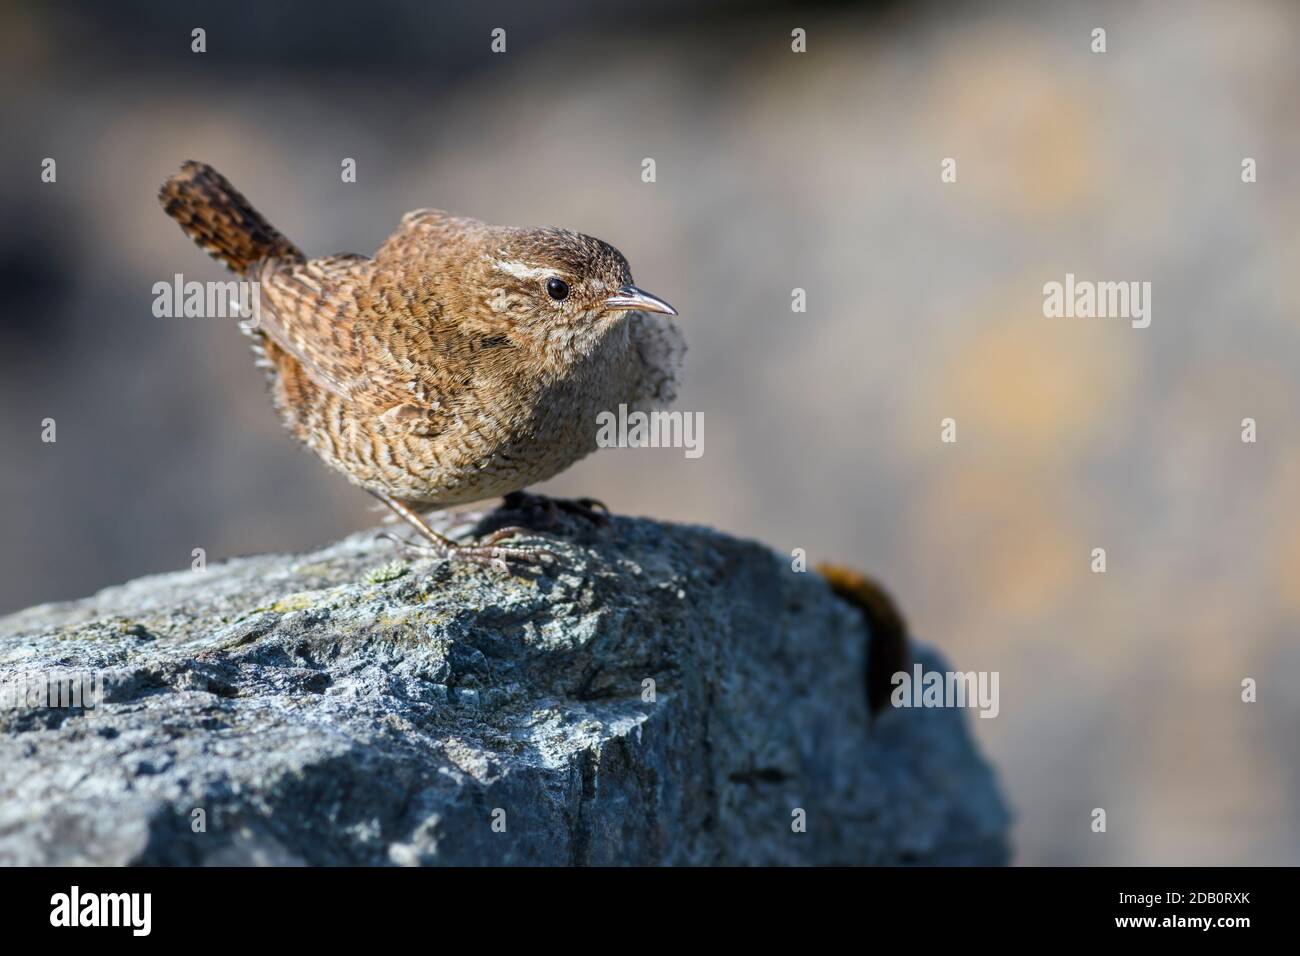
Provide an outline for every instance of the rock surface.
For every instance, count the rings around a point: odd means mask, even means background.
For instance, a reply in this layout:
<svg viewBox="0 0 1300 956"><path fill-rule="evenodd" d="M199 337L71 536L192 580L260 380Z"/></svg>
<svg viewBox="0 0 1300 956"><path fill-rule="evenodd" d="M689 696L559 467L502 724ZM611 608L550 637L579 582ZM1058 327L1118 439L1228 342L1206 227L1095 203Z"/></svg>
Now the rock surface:
<svg viewBox="0 0 1300 956"><path fill-rule="evenodd" d="M1006 862L1008 815L991 771L977 753L960 710L887 710L870 723L863 692L864 624L814 573L796 574L781 554L705 529L617 517L604 531L566 523L560 532L539 535L561 564L544 574L394 558L393 544L363 532L312 554L258 556L133 581L81 601L35 607L0 620L0 684L19 685L36 674L86 672L102 680L103 700L94 708L36 706L10 699L0 713L0 864L853 864ZM916 651L926 667L944 667L931 651Z"/></svg>

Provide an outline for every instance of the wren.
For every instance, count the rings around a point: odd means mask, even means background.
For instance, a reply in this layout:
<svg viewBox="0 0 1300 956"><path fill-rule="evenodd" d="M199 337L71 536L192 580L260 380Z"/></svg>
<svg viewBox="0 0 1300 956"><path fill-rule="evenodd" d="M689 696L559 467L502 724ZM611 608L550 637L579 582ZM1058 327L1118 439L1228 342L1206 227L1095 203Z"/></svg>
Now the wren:
<svg viewBox="0 0 1300 956"><path fill-rule="evenodd" d="M553 477L597 448L597 413L623 405L648 411L672 401L685 346L668 303L634 286L626 257L606 242L565 229L500 227L430 209L410 212L372 257L346 253L309 260L210 165L189 161L163 184L159 196L165 210L200 247L260 289L258 325L246 328L269 378L274 406L290 432L354 484L367 490L419 531L432 555L502 565L508 559L533 560L538 552L498 545L524 529L507 527L471 544L460 544L431 528L420 513L499 496L521 497L522 489Z"/></svg>

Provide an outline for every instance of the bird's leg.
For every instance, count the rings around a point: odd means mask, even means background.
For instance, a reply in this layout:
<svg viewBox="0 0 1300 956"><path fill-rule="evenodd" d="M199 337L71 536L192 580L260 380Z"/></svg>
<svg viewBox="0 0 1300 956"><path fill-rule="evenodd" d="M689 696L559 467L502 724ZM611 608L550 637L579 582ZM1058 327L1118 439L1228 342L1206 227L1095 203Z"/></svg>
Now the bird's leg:
<svg viewBox="0 0 1300 956"><path fill-rule="evenodd" d="M577 516L598 527L606 527L610 524L609 509L604 503L593 498L585 497L573 499L557 498L521 491L516 491L504 496L502 510L521 512L540 512L545 518L549 526L554 526L559 512L563 512Z"/></svg>
<svg viewBox="0 0 1300 956"><path fill-rule="evenodd" d="M508 570L506 563L508 559L530 562L545 557L555 557L550 551L502 547L496 544L501 540L529 533L527 529L515 526L503 528L472 544L463 545L431 528L419 514L405 502L382 493L370 492L401 518L413 526L430 544L420 547L401 540L395 535L385 535L403 548L424 555L450 560L462 559L477 563L490 565L501 570Z"/></svg>

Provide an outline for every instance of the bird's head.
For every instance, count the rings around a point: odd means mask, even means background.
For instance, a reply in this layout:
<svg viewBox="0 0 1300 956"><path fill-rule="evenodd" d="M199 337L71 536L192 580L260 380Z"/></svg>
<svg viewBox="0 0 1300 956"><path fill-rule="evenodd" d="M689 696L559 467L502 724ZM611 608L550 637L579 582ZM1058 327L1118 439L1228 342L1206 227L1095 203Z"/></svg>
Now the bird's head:
<svg viewBox="0 0 1300 956"><path fill-rule="evenodd" d="M616 248L598 239L571 231L552 228L499 230L485 258L489 309L521 330L569 331L581 339L609 328L630 311L657 312L676 316L676 310L666 302L634 286L627 260Z"/></svg>

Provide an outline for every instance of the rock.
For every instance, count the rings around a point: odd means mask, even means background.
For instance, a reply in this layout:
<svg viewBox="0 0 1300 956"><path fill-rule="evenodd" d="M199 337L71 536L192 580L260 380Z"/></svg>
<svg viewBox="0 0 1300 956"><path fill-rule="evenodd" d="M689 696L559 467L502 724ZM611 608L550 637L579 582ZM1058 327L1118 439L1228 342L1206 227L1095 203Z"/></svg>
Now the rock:
<svg viewBox="0 0 1300 956"><path fill-rule="evenodd" d="M560 567L542 574L395 558L392 543L363 532L312 554L244 557L206 568L141 578L81 601L35 607L0 620L0 686L29 687L37 674L90 675L82 706L27 706L11 698L0 711L0 864L991 864L1007 860L1008 811L958 709L887 710L869 722L863 688L866 638L862 619L813 573L794 573L780 554L706 529L617 517L607 530L580 527L566 516L561 531L543 536ZM926 668L945 668L932 651L916 651Z"/></svg>

